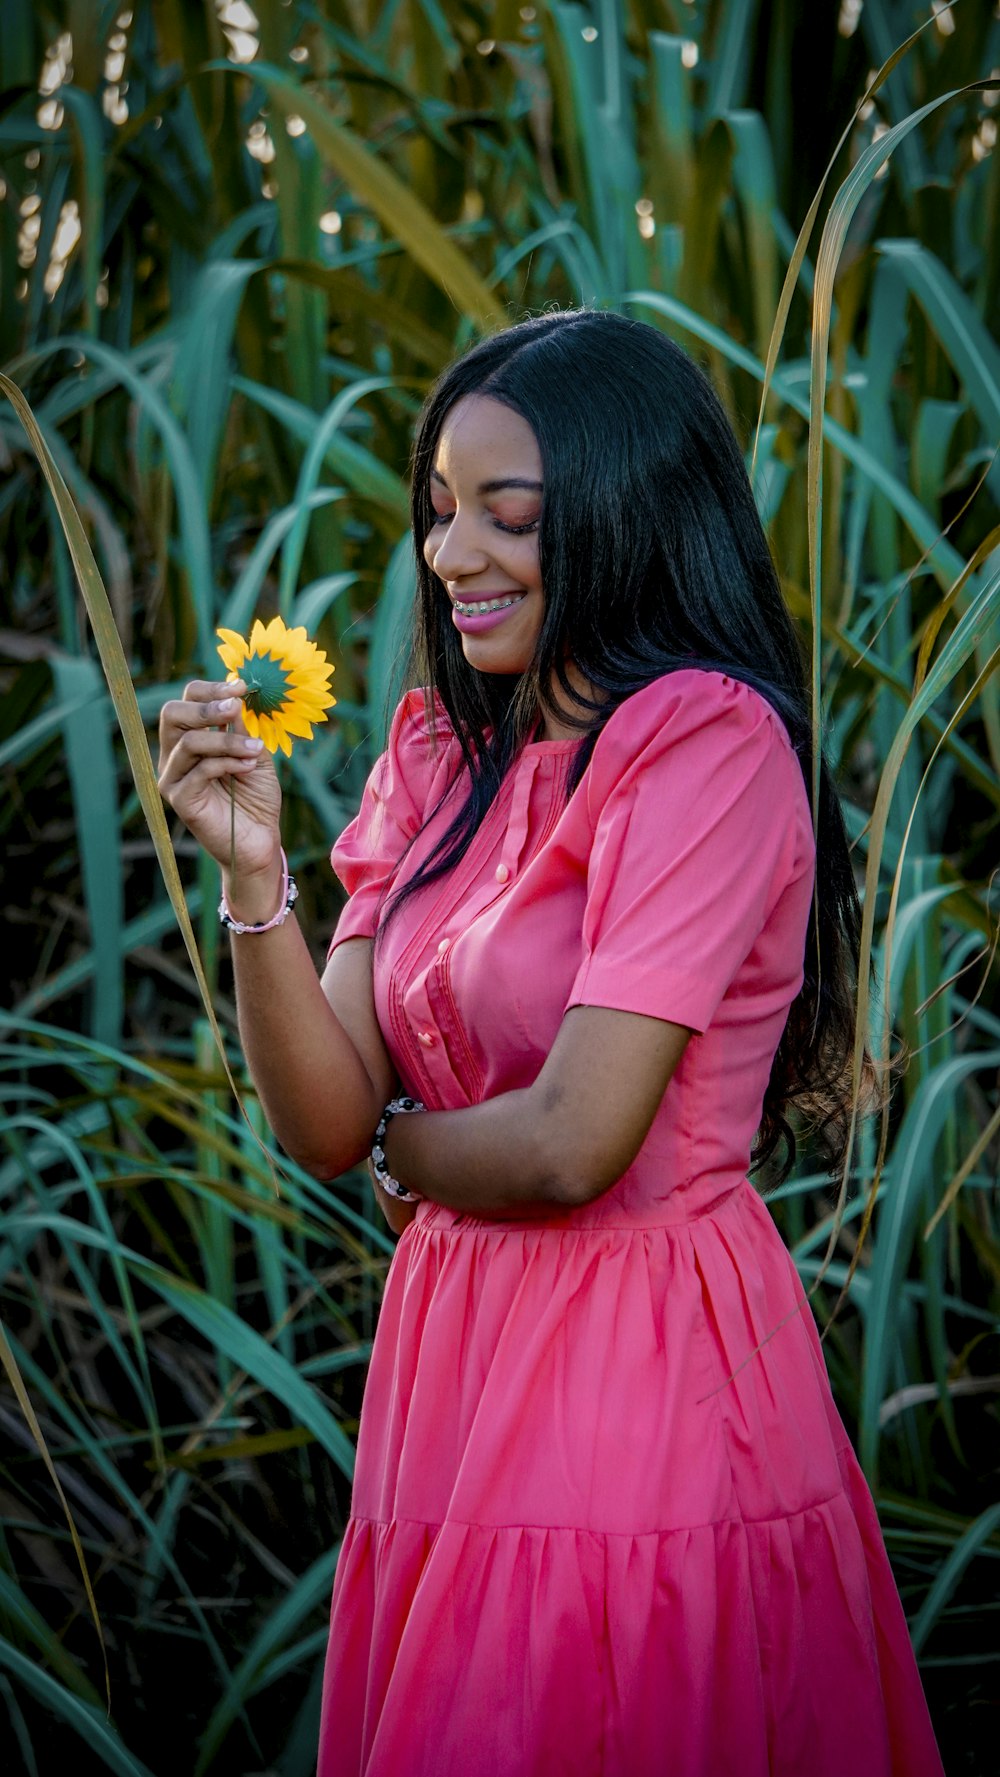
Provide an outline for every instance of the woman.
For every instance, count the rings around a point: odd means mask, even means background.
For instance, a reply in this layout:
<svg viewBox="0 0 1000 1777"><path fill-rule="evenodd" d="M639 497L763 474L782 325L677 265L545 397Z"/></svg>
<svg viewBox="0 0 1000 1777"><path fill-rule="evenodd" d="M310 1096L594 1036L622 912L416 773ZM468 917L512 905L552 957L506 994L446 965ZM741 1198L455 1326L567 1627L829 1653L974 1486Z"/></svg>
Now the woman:
<svg viewBox="0 0 1000 1777"><path fill-rule="evenodd" d="M320 1777L724 1777L882 1777L939 1773L940 1765L872 1504L833 1406L812 1319L790 1260L746 1171L787 1137L789 1107L838 1122L852 1037L858 914L844 830L826 768L821 775L816 899L809 797L810 729L801 663L734 437L706 381L658 331L605 312L533 319L479 345L445 374L425 409L414 457L413 518L419 573L418 653L425 690L403 698L358 815L334 847L333 863L350 894L321 984L284 903L274 771L240 731L239 686L195 685L163 714L163 792L222 866L231 915L265 931L233 938L242 1038L268 1117L287 1150L319 1176L332 1179L374 1148L379 1202L401 1239L390 1271L361 1423L354 1508L337 1575L320 1752ZM236 879L228 879L230 782L237 794Z"/></svg>

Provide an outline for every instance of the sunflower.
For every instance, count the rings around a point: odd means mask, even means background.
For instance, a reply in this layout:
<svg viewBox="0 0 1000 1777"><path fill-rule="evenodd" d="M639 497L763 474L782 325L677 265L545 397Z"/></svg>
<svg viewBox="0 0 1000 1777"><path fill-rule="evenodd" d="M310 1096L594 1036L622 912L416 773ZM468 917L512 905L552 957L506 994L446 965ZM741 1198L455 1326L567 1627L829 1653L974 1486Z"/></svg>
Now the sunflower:
<svg viewBox="0 0 1000 1777"><path fill-rule="evenodd" d="M216 632L223 640L218 652L227 670L227 681L242 679L249 688L243 704L246 730L261 739L272 754L280 747L287 756L292 752L292 736L312 739L312 725L327 721L326 710L337 702L328 689L334 667L301 627L288 629L280 617L274 617L266 625L256 619L248 642L234 631L220 628Z"/></svg>

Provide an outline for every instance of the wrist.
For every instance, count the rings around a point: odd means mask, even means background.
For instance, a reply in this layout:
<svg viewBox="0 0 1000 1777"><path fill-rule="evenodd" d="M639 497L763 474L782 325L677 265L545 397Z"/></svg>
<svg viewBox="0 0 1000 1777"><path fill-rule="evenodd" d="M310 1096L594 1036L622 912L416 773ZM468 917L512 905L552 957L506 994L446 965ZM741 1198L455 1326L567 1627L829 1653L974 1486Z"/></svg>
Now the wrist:
<svg viewBox="0 0 1000 1777"><path fill-rule="evenodd" d="M422 1193L409 1191L395 1175L389 1163L386 1145L389 1130L397 1120L408 1121L408 1117L399 1118L399 1113L423 1112L425 1108L421 1102L404 1094L394 1098L387 1104L376 1129L370 1162L373 1177L383 1192L400 1202L409 1203L418 1202Z"/></svg>
<svg viewBox="0 0 1000 1777"><path fill-rule="evenodd" d="M279 849L267 864L250 869L238 868L234 873L224 867L222 871L222 892L227 909L234 919L248 925L260 925L270 920L279 909L285 879L281 853Z"/></svg>

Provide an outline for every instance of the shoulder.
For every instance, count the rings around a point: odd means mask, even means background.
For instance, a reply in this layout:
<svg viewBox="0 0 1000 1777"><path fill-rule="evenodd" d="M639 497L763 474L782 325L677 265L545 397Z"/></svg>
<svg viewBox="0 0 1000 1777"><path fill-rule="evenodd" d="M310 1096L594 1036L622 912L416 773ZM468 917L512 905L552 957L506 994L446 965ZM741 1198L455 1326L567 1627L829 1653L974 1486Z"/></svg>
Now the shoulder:
<svg viewBox="0 0 1000 1777"><path fill-rule="evenodd" d="M405 794L418 814L422 814L434 793L439 793L454 775L461 758L461 750L443 703L429 691L419 688L405 693L396 708L390 726L385 749L373 772L371 787L376 795Z"/></svg>
<svg viewBox="0 0 1000 1777"><path fill-rule="evenodd" d="M773 781L805 789L801 766L781 717L766 698L749 684L720 671L684 667L660 677L623 701L610 717L596 742L590 768L592 791L601 800L616 786L656 767L678 782L688 776L707 791L716 776L721 780L734 774L750 779L762 772Z"/></svg>
<svg viewBox="0 0 1000 1777"><path fill-rule="evenodd" d="M440 696L426 688L415 688L404 693L394 712L390 725L388 741L388 749L407 754L415 760L435 758L440 751L455 743L455 734Z"/></svg>
<svg viewBox="0 0 1000 1777"><path fill-rule="evenodd" d="M371 769L357 814L341 834L332 850L333 867L352 897L363 887L378 891L453 780L462 755L444 708L420 690L407 692L394 711L385 748Z"/></svg>

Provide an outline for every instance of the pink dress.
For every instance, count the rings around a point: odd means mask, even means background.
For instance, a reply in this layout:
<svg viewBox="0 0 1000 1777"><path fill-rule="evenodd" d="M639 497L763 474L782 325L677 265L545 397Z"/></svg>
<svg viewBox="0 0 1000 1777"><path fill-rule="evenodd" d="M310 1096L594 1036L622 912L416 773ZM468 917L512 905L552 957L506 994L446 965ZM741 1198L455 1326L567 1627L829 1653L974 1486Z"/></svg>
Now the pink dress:
<svg viewBox="0 0 1000 1777"><path fill-rule="evenodd" d="M804 778L781 723L755 691L721 674L683 669L631 696L608 721L577 791L565 800L575 742L528 744L459 866L405 903L375 955L376 1012L404 1088L434 1110L463 1107L534 1081L568 1006L606 1006L684 1024L695 1031L639 1155L615 1187L585 1209L486 1220L422 1202L393 1257L364 1401L351 1520L337 1568L321 1734L319 1777L892 1777L941 1777L939 1758L873 1505L833 1405L813 1319L789 1255L746 1171L772 1058L800 980L815 857ZM403 881L452 818L458 747L442 715L432 742L419 692L402 702L356 818L333 849L334 866L351 895L333 941L375 933L382 893L404 852Z"/></svg>

